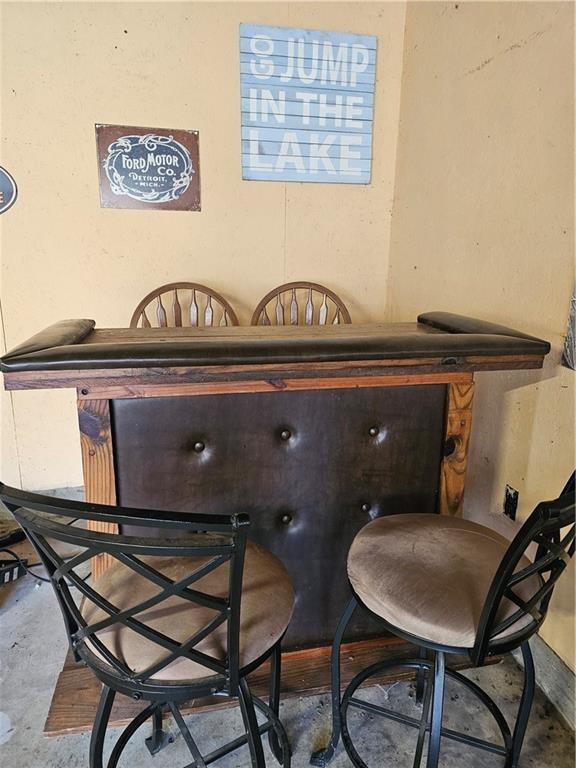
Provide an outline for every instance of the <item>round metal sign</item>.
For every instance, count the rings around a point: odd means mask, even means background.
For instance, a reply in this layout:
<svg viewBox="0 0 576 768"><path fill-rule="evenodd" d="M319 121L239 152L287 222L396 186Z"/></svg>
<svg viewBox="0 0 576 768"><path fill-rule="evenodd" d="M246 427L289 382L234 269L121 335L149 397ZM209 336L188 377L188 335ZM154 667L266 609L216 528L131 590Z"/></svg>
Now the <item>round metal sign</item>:
<svg viewBox="0 0 576 768"><path fill-rule="evenodd" d="M4 168L0 167L0 214L4 213L13 205L17 198L18 192L17 186L15 181L11 175Z"/></svg>

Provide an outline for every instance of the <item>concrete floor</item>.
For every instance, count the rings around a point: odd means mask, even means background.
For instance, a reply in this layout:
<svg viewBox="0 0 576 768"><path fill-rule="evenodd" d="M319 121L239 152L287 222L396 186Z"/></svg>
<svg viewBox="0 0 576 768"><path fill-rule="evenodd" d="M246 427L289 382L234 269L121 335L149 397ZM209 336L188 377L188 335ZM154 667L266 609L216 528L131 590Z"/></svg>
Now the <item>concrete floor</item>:
<svg viewBox="0 0 576 768"><path fill-rule="evenodd" d="M0 765L4 768L87 768L89 734L45 738L42 731L53 689L67 650L62 621L50 586L27 576L14 584L0 588ZM574 736L539 691L532 712L528 734L520 764L521 768L574 768ZM372 767L398 768L411 766L415 732L410 728L356 712L351 718L351 726L360 755ZM310 752L325 744L329 734L330 720L329 697L323 696L289 699L282 703L281 714L292 745L294 768L308 767ZM509 658L499 665L469 672L501 705L506 716L513 716L519 699L522 674L514 659ZM449 724L483 738L496 738L492 723L465 691L449 686L447 692L447 715ZM240 720L237 709L195 715L192 730L203 751L210 751L239 730ZM154 758L150 757L143 743L143 733L136 735L124 753L121 766L181 768L191 761L181 737ZM504 763L499 757L451 742L443 741L441 768L496 768ZM409 683L398 683L392 686L367 688L361 695L374 702L385 702L415 716L420 715ZM249 759L245 748L216 764L224 768L249 768ZM338 768L352 765L341 747L331 766ZM267 766L277 765L266 747Z"/></svg>

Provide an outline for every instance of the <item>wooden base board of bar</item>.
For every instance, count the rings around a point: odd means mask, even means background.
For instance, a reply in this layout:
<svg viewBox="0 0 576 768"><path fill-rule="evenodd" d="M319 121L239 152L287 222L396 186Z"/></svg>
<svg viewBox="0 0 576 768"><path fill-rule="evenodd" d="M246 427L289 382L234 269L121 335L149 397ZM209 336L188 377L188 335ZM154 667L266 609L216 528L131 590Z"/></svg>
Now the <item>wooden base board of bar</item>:
<svg viewBox="0 0 576 768"><path fill-rule="evenodd" d="M101 688L99 682L89 669L77 664L69 652L59 676L44 729L44 735L51 736L90 731L93 724ZM281 693L283 698L324 694L330 692L330 646L298 651L285 652L283 656ZM342 647L341 656L342 686L346 686L358 672L377 661L392 657L404 658L417 656L417 648L393 636L388 636L349 643ZM119 695L115 702L110 721L110 727L127 725L147 704L143 701L137 702L125 696ZM210 697L193 702L183 709L183 714L236 706L238 701L219 697ZM254 694L266 700L268 693L268 663L248 677ZM371 680L371 684L383 684L409 678L409 672L393 671ZM453 657L451 667L460 669L469 666L468 660L462 657ZM329 714L329 699L326 710ZM490 662L500 661L497 657Z"/></svg>

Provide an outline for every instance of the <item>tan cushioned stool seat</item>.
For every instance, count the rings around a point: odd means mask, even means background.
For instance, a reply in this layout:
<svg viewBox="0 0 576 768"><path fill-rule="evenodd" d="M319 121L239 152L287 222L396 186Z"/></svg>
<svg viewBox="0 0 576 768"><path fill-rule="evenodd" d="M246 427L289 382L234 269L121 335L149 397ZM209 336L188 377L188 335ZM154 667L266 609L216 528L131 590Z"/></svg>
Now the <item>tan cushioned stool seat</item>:
<svg viewBox="0 0 576 768"><path fill-rule="evenodd" d="M473 647L482 610L493 578L510 542L495 531L470 521L432 514L400 514L377 519L365 526L355 538L348 555L348 576L357 595L367 607L397 629L433 643L461 648ZM533 576L515 586L515 593L524 599L533 595L541 585L540 576ZM496 622L513 614L517 608L511 601L504 599ZM511 634L530 622L530 617L525 617L500 635ZM531 563L524 556L518 566L518 571Z"/></svg>
<svg viewBox="0 0 576 768"><path fill-rule="evenodd" d="M288 625L293 611L294 594L292 585L284 564L266 549L249 542L246 547L240 625L240 667L246 666L270 649L282 636ZM213 609L195 604L177 596L173 596L158 605L135 615L135 619L181 643L188 639L218 614ZM100 631L97 636L115 656L135 672L139 672L166 657L170 652L123 625L117 624ZM162 589L117 561L101 577L97 584L97 591L120 610L125 610L157 594ZM205 557L143 557L139 558L174 581L180 580L211 558ZM197 680L215 673L202 665L185 658L179 658L151 678L172 681ZM225 598L228 594L229 563L225 563L190 585L190 589ZM220 660L225 658L227 620L194 648ZM81 612L89 625L109 615L85 598ZM93 644L87 641L93 651L97 653Z"/></svg>

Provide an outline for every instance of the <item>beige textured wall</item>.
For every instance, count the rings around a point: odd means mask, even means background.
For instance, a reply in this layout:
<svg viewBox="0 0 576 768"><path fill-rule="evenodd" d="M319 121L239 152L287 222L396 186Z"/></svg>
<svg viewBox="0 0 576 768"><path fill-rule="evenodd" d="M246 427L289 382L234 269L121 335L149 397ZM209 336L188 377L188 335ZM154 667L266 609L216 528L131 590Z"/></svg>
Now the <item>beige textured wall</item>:
<svg viewBox="0 0 576 768"><path fill-rule="evenodd" d="M2 160L20 186L20 200L1 220L4 321L7 345L12 346L47 324L66 317L91 317L102 327L126 326L137 301L155 286L177 279L204 282L227 295L246 323L256 302L273 286L293 278L325 282L344 297L356 322L384 316L402 63L405 7L403 3L159 3L4 3L2 37ZM241 181L238 28L240 21L377 34L379 38L373 176L371 186L267 183ZM100 209L99 205L94 128L95 122L200 130L202 213ZM74 400L70 392L19 392L13 396L23 485L31 489L82 483Z"/></svg>
<svg viewBox="0 0 576 768"><path fill-rule="evenodd" d="M459 3L412 3L408 5L388 295L388 319L408 320L421 310L443 309L509 324L551 340L554 346L542 372L488 373L478 375L465 514L512 536L517 528L501 514L506 482L519 490L519 519L524 519L539 499L554 497L574 467L574 373L560 366L560 353L574 278L574 122L573 4L564 3ZM542 636L574 669L574 565L558 586Z"/></svg>

